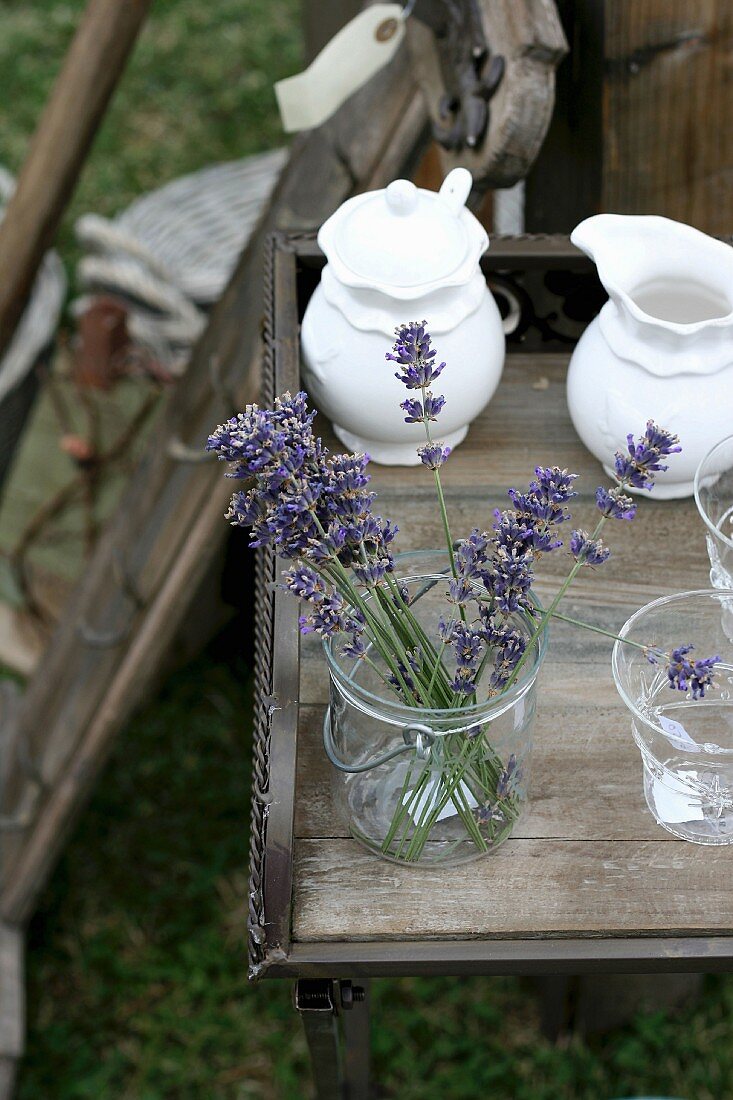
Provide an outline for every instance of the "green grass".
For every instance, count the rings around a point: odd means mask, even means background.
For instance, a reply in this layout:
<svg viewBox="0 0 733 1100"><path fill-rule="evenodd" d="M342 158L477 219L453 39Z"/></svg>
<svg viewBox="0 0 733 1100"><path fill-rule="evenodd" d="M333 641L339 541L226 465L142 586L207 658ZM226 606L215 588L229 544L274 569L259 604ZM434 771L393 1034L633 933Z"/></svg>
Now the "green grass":
<svg viewBox="0 0 733 1100"><path fill-rule="evenodd" d="M246 667L229 665L213 650L173 679L120 736L113 756L40 904L28 934L28 1052L20 1078L20 1100L296 1100L310 1095L305 1047L285 983L246 983L247 828L249 793L250 681ZM598 1100L647 1092L705 1100L733 1098L732 979L708 979L704 998L688 1012L647 1013L596 1043L573 1041L555 1047L541 1038L536 1000L516 979L387 980L376 983L373 1046L379 1095L409 1100ZM159 0L107 118L65 220L59 246L68 265L77 255L69 229L76 215L89 209L111 216L141 193L213 161L239 157L282 141L270 88L272 80L295 71L300 63L296 0ZM0 160L16 170L83 4L80 0L5 0L0 5Z"/></svg>
<svg viewBox="0 0 733 1100"><path fill-rule="evenodd" d="M101 128L64 221L59 243L66 261L77 258L72 229L75 218L89 210L108 217L125 208L132 200L174 178L214 162L235 159L283 143L271 83L297 70L301 63L298 0L156 0ZM83 0L2 0L0 7L0 162L17 172L84 5Z"/></svg>

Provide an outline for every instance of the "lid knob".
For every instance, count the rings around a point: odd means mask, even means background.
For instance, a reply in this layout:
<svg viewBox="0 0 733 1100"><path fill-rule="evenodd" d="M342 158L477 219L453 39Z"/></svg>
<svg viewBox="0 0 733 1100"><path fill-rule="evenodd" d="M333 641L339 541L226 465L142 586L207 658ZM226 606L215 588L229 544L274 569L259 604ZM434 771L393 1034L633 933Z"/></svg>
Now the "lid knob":
<svg viewBox="0 0 733 1100"><path fill-rule="evenodd" d="M401 179L394 181L387 186L385 194L386 200L391 212L400 215L407 215L414 211L418 202L418 188L410 181Z"/></svg>

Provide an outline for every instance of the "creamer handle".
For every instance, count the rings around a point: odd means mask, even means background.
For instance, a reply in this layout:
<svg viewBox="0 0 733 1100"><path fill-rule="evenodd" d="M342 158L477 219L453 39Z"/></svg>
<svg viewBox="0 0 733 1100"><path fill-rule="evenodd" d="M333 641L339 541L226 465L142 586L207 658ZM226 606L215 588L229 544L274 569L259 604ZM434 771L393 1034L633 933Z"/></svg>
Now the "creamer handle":
<svg viewBox="0 0 733 1100"><path fill-rule="evenodd" d="M465 167L456 167L448 174L439 190L439 197L456 216L464 206L470 193L473 183L471 174Z"/></svg>

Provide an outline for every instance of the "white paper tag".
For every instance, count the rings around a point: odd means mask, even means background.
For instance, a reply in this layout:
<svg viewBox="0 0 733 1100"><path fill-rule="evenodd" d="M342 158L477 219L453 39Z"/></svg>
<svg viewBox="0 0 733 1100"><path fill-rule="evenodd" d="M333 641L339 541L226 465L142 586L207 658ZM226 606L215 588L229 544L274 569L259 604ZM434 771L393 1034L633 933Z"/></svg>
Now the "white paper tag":
<svg viewBox="0 0 733 1100"><path fill-rule="evenodd" d="M431 782L410 811L410 815L416 823L420 821L424 811L437 804L441 801L445 793L445 789L440 777L436 776ZM475 809L478 805L477 801L465 783L461 781L458 788L464 800L470 809ZM456 816L458 812L451 798L437 815L436 821L441 821L449 817Z"/></svg>
<svg viewBox="0 0 733 1100"><path fill-rule="evenodd" d="M306 70L274 85L283 126L287 133L317 127L333 114L339 106L391 60L402 40L405 31L402 5L394 3L379 3L368 7L347 24L331 39Z"/></svg>
<svg viewBox="0 0 733 1100"><path fill-rule="evenodd" d="M659 722L667 737L676 747L683 749L699 750L700 746L689 734L683 725L676 721L669 719L662 715L659 715Z"/></svg>
<svg viewBox="0 0 733 1100"><path fill-rule="evenodd" d="M700 798L688 783L684 782L681 778L666 774L664 783L655 776L653 783L653 798L657 813L661 820L669 824L677 824L690 821L704 820L704 816ZM697 772L691 771L686 773L686 777L693 782L697 780Z"/></svg>

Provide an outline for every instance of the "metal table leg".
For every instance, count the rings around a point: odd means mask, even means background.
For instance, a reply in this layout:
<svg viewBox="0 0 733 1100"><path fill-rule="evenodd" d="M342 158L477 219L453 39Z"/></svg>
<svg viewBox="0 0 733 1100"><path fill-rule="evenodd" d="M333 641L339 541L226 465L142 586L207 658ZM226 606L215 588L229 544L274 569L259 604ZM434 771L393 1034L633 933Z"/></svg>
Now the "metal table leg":
<svg viewBox="0 0 733 1100"><path fill-rule="evenodd" d="M344 1036L346 1093L348 1100L369 1100L370 1048L370 990L368 980L362 980L358 986L352 986L350 982L341 982L341 998L343 1009L351 1008L343 1013L342 1019Z"/></svg>
<svg viewBox="0 0 733 1100"><path fill-rule="evenodd" d="M302 1019L310 1055L317 1100L367 1100L369 1069L369 1019L366 986L353 986L350 981L300 979L295 983L294 994L295 1006Z"/></svg>

